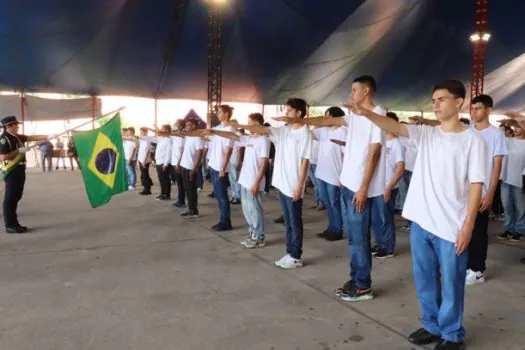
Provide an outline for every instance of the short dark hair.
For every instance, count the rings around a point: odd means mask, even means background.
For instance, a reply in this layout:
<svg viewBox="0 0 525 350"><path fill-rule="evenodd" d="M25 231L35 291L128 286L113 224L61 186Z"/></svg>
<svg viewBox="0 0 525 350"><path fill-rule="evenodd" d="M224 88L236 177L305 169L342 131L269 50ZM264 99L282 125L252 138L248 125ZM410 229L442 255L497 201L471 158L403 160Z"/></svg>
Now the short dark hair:
<svg viewBox="0 0 525 350"><path fill-rule="evenodd" d="M386 114L386 118L387 117L396 121L397 122L399 122L399 119L396 113L392 112L387 112Z"/></svg>
<svg viewBox="0 0 525 350"><path fill-rule="evenodd" d="M165 128L171 132L172 128L171 129L171 125L167 124L164 125L163 124L161 128Z"/></svg>
<svg viewBox="0 0 525 350"><path fill-rule="evenodd" d="M370 75L363 75L358 77L353 80L353 83L360 83L366 85L374 92L378 91L377 90L377 84L375 79Z"/></svg>
<svg viewBox="0 0 525 350"><path fill-rule="evenodd" d="M329 108L325 111L325 115L327 114L332 117L334 117L336 118L345 116L345 113L340 107L334 106Z"/></svg>
<svg viewBox="0 0 525 350"><path fill-rule="evenodd" d="M485 108L493 108L493 100L491 96L484 94L476 96L472 99L471 104L481 103L483 104Z"/></svg>
<svg viewBox="0 0 525 350"><path fill-rule="evenodd" d="M264 118L262 114L260 113L253 113L249 115L248 118L255 121L260 125L263 125L264 123Z"/></svg>
<svg viewBox="0 0 525 350"><path fill-rule="evenodd" d="M433 89L433 93L438 90L447 90L457 98L460 98L465 99L466 95L466 89L463 83L457 80L445 80L435 85Z"/></svg>
<svg viewBox="0 0 525 350"><path fill-rule="evenodd" d="M286 101L285 105L290 107L301 112L301 114L300 118L304 118L306 116L307 110L307 103L305 100L298 98L291 98Z"/></svg>
<svg viewBox="0 0 525 350"><path fill-rule="evenodd" d="M131 127L127 128L127 131L132 132L134 135L135 133L135 128L134 127Z"/></svg>
<svg viewBox="0 0 525 350"><path fill-rule="evenodd" d="M224 105L220 105L218 108L222 110L223 112L228 114L230 119L232 117L234 108L233 107L229 105L223 104Z"/></svg>
<svg viewBox="0 0 525 350"><path fill-rule="evenodd" d="M460 118L459 120L460 122L465 124L470 125L470 120L467 118Z"/></svg>

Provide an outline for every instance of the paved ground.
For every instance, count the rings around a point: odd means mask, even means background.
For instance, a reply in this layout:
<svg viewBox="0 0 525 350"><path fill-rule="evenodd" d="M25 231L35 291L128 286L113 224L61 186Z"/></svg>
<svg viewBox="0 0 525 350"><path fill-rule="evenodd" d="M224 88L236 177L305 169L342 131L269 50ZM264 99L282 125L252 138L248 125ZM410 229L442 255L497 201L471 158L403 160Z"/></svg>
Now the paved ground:
<svg viewBox="0 0 525 350"><path fill-rule="evenodd" d="M201 219L191 222L179 218L178 212L159 202L130 193L119 195L107 206L95 210L89 209L79 172L62 171L54 173L30 173L20 211L22 222L36 230L26 235L0 235L0 350L88 349L105 350L137 349L196 350L252 350L416 349L404 339L407 334L418 327L418 308L413 285L407 234L399 234L399 254L395 259L374 263L375 300L357 304L348 304L333 297L332 291L348 278L346 241L327 243L314 235L324 228L324 214L305 209L305 268L294 271L277 270L272 262L284 254L282 226L268 222L268 247L254 251L243 250L239 244L246 230L238 205L233 210L234 231L218 235L208 229L217 219L216 203L202 195ZM489 282L468 289L465 316L469 349L525 350L525 267L517 262L525 254L525 244L507 244L492 242L489 251ZM274 195L269 195L265 203L267 218L272 219L280 214ZM495 223L491 230L496 233L499 224Z"/></svg>

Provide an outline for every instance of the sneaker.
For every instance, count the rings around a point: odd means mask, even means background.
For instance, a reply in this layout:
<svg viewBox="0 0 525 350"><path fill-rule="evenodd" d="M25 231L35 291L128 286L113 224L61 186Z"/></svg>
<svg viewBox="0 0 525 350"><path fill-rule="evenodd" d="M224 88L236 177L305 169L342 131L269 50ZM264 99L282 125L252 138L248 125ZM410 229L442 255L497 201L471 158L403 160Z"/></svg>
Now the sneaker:
<svg viewBox="0 0 525 350"><path fill-rule="evenodd" d="M246 240L244 246L249 249L260 248L264 247L265 246L265 242L264 238L254 239L250 238L249 240Z"/></svg>
<svg viewBox="0 0 525 350"><path fill-rule="evenodd" d="M164 195L160 200L164 201L168 201L171 200L171 197L167 195Z"/></svg>
<svg viewBox="0 0 525 350"><path fill-rule="evenodd" d="M326 238L330 232L329 229L327 229L322 232L317 234L317 237L324 238Z"/></svg>
<svg viewBox="0 0 525 350"><path fill-rule="evenodd" d="M246 238L240 241L240 244L244 246L248 243L247 242L251 241L252 239L251 234L249 234Z"/></svg>
<svg viewBox="0 0 525 350"><path fill-rule="evenodd" d="M213 226L212 229L214 231L218 232L229 231L233 229L231 223L227 223L219 222L219 223Z"/></svg>
<svg viewBox="0 0 525 350"><path fill-rule="evenodd" d="M293 269L300 268L304 265L300 259L295 259L288 254L282 258L278 261L274 262L276 266L284 269Z"/></svg>
<svg viewBox="0 0 525 350"><path fill-rule="evenodd" d="M354 281L350 280L344 283L343 287L342 287L335 290L335 294L337 297L341 297L342 295L346 293L346 291L351 289L354 285Z"/></svg>
<svg viewBox="0 0 525 350"><path fill-rule="evenodd" d="M322 211L326 210L326 206L323 204L319 204L316 209L318 210L316 211Z"/></svg>
<svg viewBox="0 0 525 350"><path fill-rule="evenodd" d="M476 272L470 269L467 270L466 281L466 285L472 285L485 282L485 276L483 272Z"/></svg>
<svg viewBox="0 0 525 350"><path fill-rule="evenodd" d="M181 203L177 201L177 202L174 203L170 206L175 209L185 208L187 206L183 203Z"/></svg>
<svg viewBox="0 0 525 350"><path fill-rule="evenodd" d="M241 204L241 200L237 198L233 198L235 199L232 199L230 203L233 205L237 205Z"/></svg>
<svg viewBox="0 0 525 350"><path fill-rule="evenodd" d="M497 238L501 239L505 240L503 239L509 239L512 235L513 237L513 233L506 231L504 233L497 235Z"/></svg>
<svg viewBox="0 0 525 350"><path fill-rule="evenodd" d="M509 237L510 241L515 242L520 242L522 240L522 236L518 234L513 234L510 238Z"/></svg>
<svg viewBox="0 0 525 350"><path fill-rule="evenodd" d="M394 256L394 254L392 253L387 253L387 251L386 250L381 248L377 252L374 256L379 259L384 259L393 258Z"/></svg>
<svg viewBox="0 0 525 350"><path fill-rule="evenodd" d="M163 199L165 196L161 194L162 195L160 195L154 198L157 200L163 200Z"/></svg>
<svg viewBox="0 0 525 350"><path fill-rule="evenodd" d="M377 245L375 245L371 248L371 252L372 256L375 256L381 248Z"/></svg>
<svg viewBox="0 0 525 350"><path fill-rule="evenodd" d="M274 223L284 224L284 217L282 214L280 217L274 220Z"/></svg>
<svg viewBox="0 0 525 350"><path fill-rule="evenodd" d="M434 349L435 350L462 350L466 347L464 342L452 342L447 340L441 339Z"/></svg>
<svg viewBox="0 0 525 350"><path fill-rule="evenodd" d="M136 188L133 186L128 186L128 190L131 191L135 191Z"/></svg>
<svg viewBox="0 0 525 350"><path fill-rule="evenodd" d="M199 217L199 214L197 213L185 212L181 214L181 217L188 219L197 218Z"/></svg>
<svg viewBox="0 0 525 350"><path fill-rule="evenodd" d="M435 335L429 332L423 328L421 328L409 335L408 339L412 344L420 346L423 345L427 345L436 342L440 341L441 339L440 335Z"/></svg>
<svg viewBox="0 0 525 350"><path fill-rule="evenodd" d="M343 232L341 231L337 232L329 232L324 238L328 241L332 242L334 241L338 241L342 239L343 239Z"/></svg>
<svg viewBox="0 0 525 350"><path fill-rule="evenodd" d="M208 197L211 198L215 198L215 196L214 192L210 192L212 193L208 194Z"/></svg>
<svg viewBox="0 0 525 350"><path fill-rule="evenodd" d="M361 289L354 284L353 284L349 290L344 290L340 297L342 300L352 302L363 301L372 300L373 296L371 288L363 289Z"/></svg>
<svg viewBox="0 0 525 350"><path fill-rule="evenodd" d="M152 194L150 190L143 189L145 190L142 191L138 193L141 195L150 195Z"/></svg>

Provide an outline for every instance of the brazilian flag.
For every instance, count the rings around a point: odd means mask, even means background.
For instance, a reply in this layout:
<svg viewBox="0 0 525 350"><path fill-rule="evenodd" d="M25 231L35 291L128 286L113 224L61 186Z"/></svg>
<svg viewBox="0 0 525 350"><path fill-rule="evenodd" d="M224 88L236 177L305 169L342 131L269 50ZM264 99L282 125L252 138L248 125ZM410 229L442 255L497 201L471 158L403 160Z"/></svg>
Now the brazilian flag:
<svg viewBox="0 0 525 350"><path fill-rule="evenodd" d="M101 127L90 131L82 131L73 133L73 138L78 155L86 190L91 206L95 208L109 202L113 195L127 191L128 188L126 174L126 166L122 142L120 114L117 114L105 124Z"/></svg>

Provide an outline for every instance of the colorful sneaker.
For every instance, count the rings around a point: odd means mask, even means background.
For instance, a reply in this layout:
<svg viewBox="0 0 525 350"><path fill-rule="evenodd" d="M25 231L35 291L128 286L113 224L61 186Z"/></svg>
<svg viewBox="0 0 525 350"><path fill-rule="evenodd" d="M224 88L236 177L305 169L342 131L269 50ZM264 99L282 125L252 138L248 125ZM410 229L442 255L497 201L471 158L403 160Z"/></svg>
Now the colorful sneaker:
<svg viewBox="0 0 525 350"><path fill-rule="evenodd" d="M264 238L255 239L251 238L250 239L245 241L244 246L249 249L260 248L264 247L265 246L265 242Z"/></svg>
<svg viewBox="0 0 525 350"><path fill-rule="evenodd" d="M372 300L373 298L372 289L370 288L365 289L361 289L355 285L354 285L349 289L351 290L345 290L341 297L342 300L352 302L363 301Z"/></svg>
<svg viewBox="0 0 525 350"><path fill-rule="evenodd" d="M295 259L288 254L284 256L284 257L277 261L275 263L276 266L285 269L291 269L300 268L304 265L300 259Z"/></svg>
<svg viewBox="0 0 525 350"><path fill-rule="evenodd" d="M334 292L337 297L341 297L344 294L346 294L346 291L351 290L352 287L353 289L354 284L355 283L351 280L348 281L344 283L343 287L336 289L335 292Z"/></svg>
<svg viewBox="0 0 525 350"><path fill-rule="evenodd" d="M477 272L470 269L467 270L466 281L466 285L472 285L485 282L485 276L483 272L477 271Z"/></svg>

